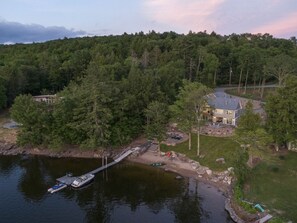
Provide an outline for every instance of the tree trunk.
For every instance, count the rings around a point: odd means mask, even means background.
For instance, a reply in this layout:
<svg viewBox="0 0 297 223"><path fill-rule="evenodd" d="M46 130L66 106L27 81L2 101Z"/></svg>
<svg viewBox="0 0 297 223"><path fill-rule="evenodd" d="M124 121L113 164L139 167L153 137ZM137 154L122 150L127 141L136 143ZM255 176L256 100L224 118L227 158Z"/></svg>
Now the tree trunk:
<svg viewBox="0 0 297 223"><path fill-rule="evenodd" d="M158 139L157 143L158 141L158 155L161 155L160 146L160 141Z"/></svg>
<svg viewBox="0 0 297 223"><path fill-rule="evenodd" d="M213 83L215 88L216 84L216 80L217 74L217 70L215 70L214 77L214 82Z"/></svg>
<svg viewBox="0 0 297 223"><path fill-rule="evenodd" d="M264 91L265 84L266 80L265 76L262 81L262 85L260 98L263 99Z"/></svg>
<svg viewBox="0 0 297 223"><path fill-rule="evenodd" d="M240 73L239 81L238 86L238 95L240 92L240 88L242 76L243 68L241 68Z"/></svg>
<svg viewBox="0 0 297 223"><path fill-rule="evenodd" d="M196 80L199 81L199 72L201 63L201 59L202 59L200 55L199 55L197 68L196 73Z"/></svg>
<svg viewBox="0 0 297 223"><path fill-rule="evenodd" d="M232 81L232 68L230 65L229 70L229 86L231 86L231 81L232 83L231 79Z"/></svg>
<svg viewBox="0 0 297 223"><path fill-rule="evenodd" d="M287 147L289 151L292 150L292 144L293 143L289 142L287 143Z"/></svg>
<svg viewBox="0 0 297 223"><path fill-rule="evenodd" d="M277 153L279 150L279 146L276 142L275 147Z"/></svg>
<svg viewBox="0 0 297 223"><path fill-rule="evenodd" d="M262 79L260 77L258 85L258 93L261 93L261 87Z"/></svg>
<svg viewBox="0 0 297 223"><path fill-rule="evenodd" d="M200 121L198 122L199 124L198 123L197 135L197 155L199 158L200 154Z"/></svg>
<svg viewBox="0 0 297 223"><path fill-rule="evenodd" d="M247 71L245 81L245 83L244 94L246 94L247 85L248 75L249 73L247 69Z"/></svg>
<svg viewBox="0 0 297 223"><path fill-rule="evenodd" d="M189 150L191 150L191 132L189 132Z"/></svg>

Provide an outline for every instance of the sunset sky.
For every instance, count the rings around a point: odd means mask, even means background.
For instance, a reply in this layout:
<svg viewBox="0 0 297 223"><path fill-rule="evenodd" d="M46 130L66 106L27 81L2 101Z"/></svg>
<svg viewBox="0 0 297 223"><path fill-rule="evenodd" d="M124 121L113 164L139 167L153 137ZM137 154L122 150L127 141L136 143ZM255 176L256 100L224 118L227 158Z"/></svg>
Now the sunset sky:
<svg viewBox="0 0 297 223"><path fill-rule="evenodd" d="M297 4L296 0L103 0L9 0L0 2L0 43L31 42L36 42L67 37L119 34L125 33L133 33L142 31L146 33L153 29L157 32L172 31L179 33L197 32L206 30L209 33L213 31L219 34L226 35L234 33L268 33L280 38L289 38L293 36L297 36Z"/></svg>

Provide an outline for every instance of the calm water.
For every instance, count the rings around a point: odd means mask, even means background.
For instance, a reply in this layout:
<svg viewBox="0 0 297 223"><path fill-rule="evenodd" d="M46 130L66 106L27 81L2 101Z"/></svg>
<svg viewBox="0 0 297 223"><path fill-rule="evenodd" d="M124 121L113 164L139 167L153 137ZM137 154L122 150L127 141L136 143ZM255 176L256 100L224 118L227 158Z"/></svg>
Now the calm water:
<svg viewBox="0 0 297 223"><path fill-rule="evenodd" d="M197 222L232 222L224 210L224 197L216 189L190 179L176 180L175 175L156 168L125 162L111 168L107 172L97 174L93 183L79 190L67 188L54 194L48 194L47 189L55 183L55 179L70 171L75 175L80 175L100 166L100 161L93 159L64 159L40 157L0 156L0 223L37 222L45 223L62 222L83 222L144 223L148 222L159 223L184 222L192 223Z"/></svg>

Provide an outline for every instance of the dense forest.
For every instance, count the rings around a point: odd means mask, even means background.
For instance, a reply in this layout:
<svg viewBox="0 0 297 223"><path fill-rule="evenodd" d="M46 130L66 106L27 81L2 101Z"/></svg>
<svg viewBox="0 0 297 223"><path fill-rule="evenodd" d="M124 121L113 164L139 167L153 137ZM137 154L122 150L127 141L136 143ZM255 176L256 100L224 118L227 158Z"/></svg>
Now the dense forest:
<svg viewBox="0 0 297 223"><path fill-rule="evenodd" d="M221 85L235 85L244 89L247 85L262 86L271 81L282 85L288 75L294 74L297 58L297 42L295 36L290 39L278 39L268 34L258 35L246 34L223 36L213 33L209 34L205 32L182 34L172 32L158 33L153 31L147 34L139 33L116 36L89 37L70 39L56 40L43 43L4 45L0 45L0 104L2 108L10 107L18 95L24 95L17 98L19 106L23 106L27 113L22 122L27 123L28 129L23 130L19 143L24 144L42 144L56 146L65 143L78 144L84 147L109 146L122 145L130 141L144 131L144 125L146 121L145 111L153 101L157 101L166 105L170 105L174 103L184 79L190 82L199 82L211 88ZM49 106L34 103L29 97L41 94L57 94L60 100Z"/></svg>

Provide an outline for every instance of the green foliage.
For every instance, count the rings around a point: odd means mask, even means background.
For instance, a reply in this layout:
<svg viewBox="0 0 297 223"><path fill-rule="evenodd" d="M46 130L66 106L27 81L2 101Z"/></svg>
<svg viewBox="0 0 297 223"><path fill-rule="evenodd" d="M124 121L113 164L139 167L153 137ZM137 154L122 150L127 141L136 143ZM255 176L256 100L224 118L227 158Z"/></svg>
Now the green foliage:
<svg viewBox="0 0 297 223"><path fill-rule="evenodd" d="M297 211L296 213L297 205L296 201L297 197L296 188L297 180L296 176L297 172L297 167L296 163L297 157L297 153L293 152L289 152L286 154L282 153L283 156L281 160L278 156L274 156L276 155L274 151L269 151L269 159L266 159L254 168L246 182L247 186L245 192L245 196L247 200L252 201L256 203L265 204L265 209L269 209L274 217L273 219L278 216L288 220L284 222L288 222L290 219L293 223L297 221Z"/></svg>
<svg viewBox="0 0 297 223"><path fill-rule="evenodd" d="M269 143L273 141L271 136L269 135L261 124L261 119L260 115L253 112L253 106L251 102L248 102L245 109L245 113L240 117L238 122L238 126L235 131L234 140L236 141L247 148L250 147L256 149L265 149Z"/></svg>
<svg viewBox="0 0 297 223"><path fill-rule="evenodd" d="M201 135L201 155L203 155L203 158L197 157L197 154L195 150L188 150L188 141L183 142L174 146L169 146L162 144L161 147L162 151L166 152L169 151L175 151L184 154L191 159L198 161L202 166L207 166L213 170L221 171L225 170L229 167L232 167L234 163L237 158L238 157L233 154L237 154L237 151L241 151L237 144L233 140L228 137L213 137L209 136ZM197 141L197 134L192 134L191 141L192 145L196 145ZM222 164L215 161L216 159L222 157L225 159L226 164Z"/></svg>
<svg viewBox="0 0 297 223"><path fill-rule="evenodd" d="M296 140L297 136L296 134L297 130L297 103L296 105L297 97L297 76L289 76L286 80L283 87L281 87L277 90L276 94L272 95L269 97L265 106L265 110L267 114L267 127L269 132L273 137L276 142L280 145L284 145L292 141Z"/></svg>
<svg viewBox="0 0 297 223"><path fill-rule="evenodd" d="M16 98L14 103L11 109L11 117L16 121L22 125L20 134L18 136L18 143L21 145L25 145L27 144L32 145L49 144L50 139L49 136L51 132L51 128L52 118L51 114L47 105L43 102L39 103L34 101L31 95L21 95Z"/></svg>
<svg viewBox="0 0 297 223"><path fill-rule="evenodd" d="M196 81L201 82L203 86L215 86L219 84L250 83L257 83L277 80L276 76L267 74L268 65L276 55L283 55L288 58L296 59L296 48L291 40L275 39L267 34L261 36L257 35L247 34L224 36L202 32L183 35L172 32L159 33L153 32L146 34L142 32L128 35L93 37L58 40L35 44L19 44L8 46L0 46L0 106L11 106L15 98L21 94L37 95L42 94L59 94L64 97L44 112L51 121L44 119L42 134L49 133L36 140L35 144L48 142L57 145L64 143L70 143L82 145L86 147L124 145L143 132L146 121L145 110L152 101L162 101L170 105L175 104L176 99L180 100L178 93L183 84L183 79L187 79L193 85L197 85ZM195 117L191 114L180 113L180 126L187 131L194 125L198 126L197 118L200 109L196 109ZM23 130L28 129L26 138L30 138L32 134L37 139L30 128L23 127ZM195 98L196 91L191 97ZM265 64L263 58L267 58Z"/></svg>
<svg viewBox="0 0 297 223"><path fill-rule="evenodd" d="M248 154L247 152L243 150L238 150L240 151L236 151L236 152L234 155L235 158L233 162L234 171L236 178L238 187L242 188L242 187L250 173L250 170L246 163L248 159Z"/></svg>
<svg viewBox="0 0 297 223"><path fill-rule="evenodd" d="M159 143L165 139L166 135L166 128L168 121L168 109L166 104L156 101L154 101L149 104L147 109L145 111L146 116L147 120L145 131L146 134L149 139L156 139Z"/></svg>

